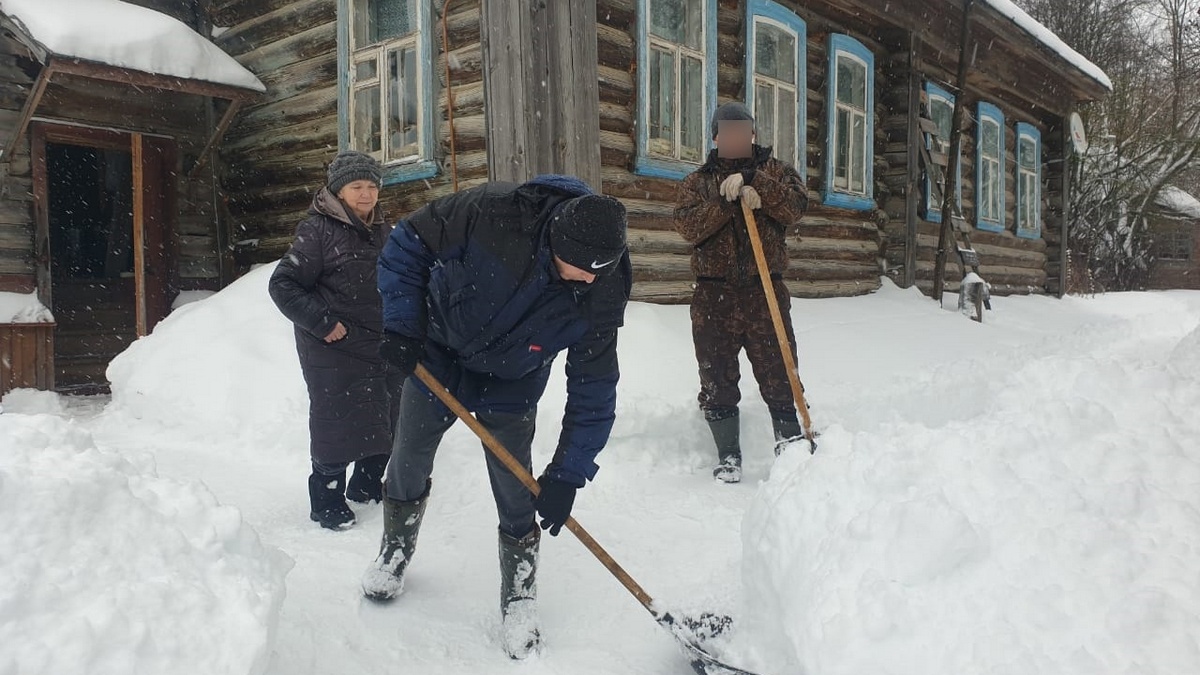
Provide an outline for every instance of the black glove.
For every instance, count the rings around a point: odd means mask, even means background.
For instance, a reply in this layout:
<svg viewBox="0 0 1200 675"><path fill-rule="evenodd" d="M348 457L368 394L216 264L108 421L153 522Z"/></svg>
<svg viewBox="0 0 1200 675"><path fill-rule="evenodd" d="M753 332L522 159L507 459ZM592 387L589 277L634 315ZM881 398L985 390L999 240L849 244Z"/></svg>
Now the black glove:
<svg viewBox="0 0 1200 675"><path fill-rule="evenodd" d="M535 500L535 508L542 519L540 524L543 530L547 530L551 536L557 536L563 526L569 518L578 487L544 475L537 480L540 487L540 493Z"/></svg>
<svg viewBox="0 0 1200 675"><path fill-rule="evenodd" d="M379 356L390 364L406 378L412 375L416 367L424 354L424 348L423 341L405 336L396 332L385 331L379 346Z"/></svg>

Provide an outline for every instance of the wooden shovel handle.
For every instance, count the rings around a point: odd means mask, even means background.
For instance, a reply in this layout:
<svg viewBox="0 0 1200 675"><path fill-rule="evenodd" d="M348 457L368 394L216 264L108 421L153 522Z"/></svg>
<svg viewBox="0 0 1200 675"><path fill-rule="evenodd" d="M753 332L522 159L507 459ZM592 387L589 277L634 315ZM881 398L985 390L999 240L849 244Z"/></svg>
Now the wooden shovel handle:
<svg viewBox="0 0 1200 675"><path fill-rule="evenodd" d="M499 440L478 421L423 365L418 364L414 372L415 376L445 405L477 435L485 446L507 468L536 496L540 493L540 486L526 468L501 444ZM661 616L653 605L653 599L572 516L564 524L604 566L657 620Z"/></svg>
<svg viewBox="0 0 1200 675"><path fill-rule="evenodd" d="M781 352L796 405L803 422L803 431L811 446L815 451L815 443L811 428L812 424L798 375L797 367L790 348L777 297L775 293L753 210L743 200L739 200L745 220L757 267Z"/></svg>

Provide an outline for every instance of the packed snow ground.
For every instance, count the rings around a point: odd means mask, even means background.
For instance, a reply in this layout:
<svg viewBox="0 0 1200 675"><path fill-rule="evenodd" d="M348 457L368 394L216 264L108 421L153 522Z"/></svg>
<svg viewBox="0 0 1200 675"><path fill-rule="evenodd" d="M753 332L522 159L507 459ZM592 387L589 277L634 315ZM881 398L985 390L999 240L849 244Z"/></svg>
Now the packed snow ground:
<svg viewBox="0 0 1200 675"><path fill-rule="evenodd" d="M768 418L745 366L743 418L747 481L734 487L713 483L711 440L695 407L696 375L686 308L632 304L620 339L623 370L616 427L595 482L580 493L574 514L664 607L731 613L739 630L719 647L728 661L766 675L856 673L1200 673L1200 293L1117 294L1093 299L998 298L982 326L886 282L881 292L862 298L794 302L802 375L824 434L816 457L794 451L773 463ZM378 548L381 507L356 507L360 525L344 534L321 530L307 519L306 403L288 326L264 293L270 268L259 269L216 296L184 306L111 365L114 393L110 406L19 391L5 398L0 434L31 427L95 437L93 454L126 458L140 476L157 473L187 495L209 491L257 531L265 560L276 547L293 560L267 673L391 672L486 673L689 673L670 638L568 534L544 540L540 585L545 654L524 665L508 661L498 643L495 518L480 446L461 424L447 435L438 458L430 507L403 597L383 608L361 600L357 579ZM564 396L560 370L541 405L534 466L541 468L552 452ZM60 547L56 510L35 509L21 520L27 547ZM0 596L0 634L31 625ZM211 641L229 626L198 620L185 630ZM0 674L20 663L12 641L0 639ZM122 622L154 622L162 608L130 607ZM0 492L4 505L21 476L7 463ZM164 567L175 564L153 534L148 545ZM258 672L210 662L190 672ZM75 464L89 453L59 453L54 460ZM14 573L14 557L0 559L0 578ZM47 607L69 620L75 610L66 604ZM34 457L41 446L32 442L17 456ZM76 492L65 490L56 499L71 504ZM87 538L107 536L99 524ZM199 619L196 610L171 620Z"/></svg>

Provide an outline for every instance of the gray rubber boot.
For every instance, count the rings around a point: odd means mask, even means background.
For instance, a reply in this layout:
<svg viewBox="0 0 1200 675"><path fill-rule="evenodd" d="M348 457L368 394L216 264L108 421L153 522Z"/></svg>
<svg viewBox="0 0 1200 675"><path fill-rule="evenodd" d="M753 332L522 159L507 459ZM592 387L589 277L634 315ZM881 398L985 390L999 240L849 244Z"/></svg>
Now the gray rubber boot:
<svg viewBox="0 0 1200 675"><path fill-rule="evenodd" d="M414 553L418 535L431 488L428 483L425 493L416 500L405 502L389 498L385 493L383 497L384 526L380 553L362 577L361 585L364 596L375 601L389 601L402 593L405 571Z"/></svg>
<svg viewBox="0 0 1200 675"><path fill-rule="evenodd" d="M738 483L741 479L742 456L740 446L740 416L734 415L716 419L710 419L708 423L718 451L718 464L713 471L714 478L724 483Z"/></svg>
<svg viewBox="0 0 1200 675"><path fill-rule="evenodd" d="M794 411L789 416L772 413L772 423L775 441L774 452L777 457L792 443L804 439L804 432Z"/></svg>
<svg viewBox="0 0 1200 675"><path fill-rule="evenodd" d="M517 660L524 659L540 650L541 643L536 604L536 577L541 529L534 525L532 530L519 540L499 531L499 556L501 580L501 594L502 640L504 648L509 657Z"/></svg>

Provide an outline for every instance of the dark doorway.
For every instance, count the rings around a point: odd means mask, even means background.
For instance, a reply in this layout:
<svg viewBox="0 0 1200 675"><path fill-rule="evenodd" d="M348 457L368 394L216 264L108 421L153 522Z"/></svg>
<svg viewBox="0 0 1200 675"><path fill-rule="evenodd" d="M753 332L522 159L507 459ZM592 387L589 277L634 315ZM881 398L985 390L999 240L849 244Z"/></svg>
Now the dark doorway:
<svg viewBox="0 0 1200 675"><path fill-rule="evenodd" d="M31 148L37 248L36 263L39 297L53 311L56 319L54 366L57 389L78 393L105 391L108 387L107 364L138 337L148 334L168 312L175 291L173 216L177 148L170 138L40 121L32 126Z"/></svg>
<svg viewBox="0 0 1200 675"><path fill-rule="evenodd" d="M108 362L136 339L137 313L135 304L132 152L47 142L47 214L49 223L53 309L58 325L55 343L56 384L61 390L103 389Z"/></svg>

